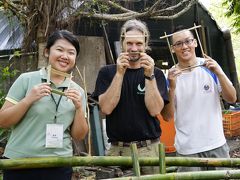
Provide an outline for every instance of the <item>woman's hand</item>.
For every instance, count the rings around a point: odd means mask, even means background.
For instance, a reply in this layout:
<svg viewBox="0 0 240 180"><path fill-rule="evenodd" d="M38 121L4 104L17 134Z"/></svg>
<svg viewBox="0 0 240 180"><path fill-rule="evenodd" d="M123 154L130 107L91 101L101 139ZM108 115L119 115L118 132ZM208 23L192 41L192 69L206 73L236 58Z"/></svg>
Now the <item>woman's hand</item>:
<svg viewBox="0 0 240 180"><path fill-rule="evenodd" d="M41 84L34 86L26 96L26 101L31 104L32 103L40 99L45 96L48 96L51 92L51 86L50 88L49 83L41 83Z"/></svg>
<svg viewBox="0 0 240 180"><path fill-rule="evenodd" d="M81 97L80 92L75 89L69 89L65 91L65 94L67 98L72 100L73 104L74 104L76 109L78 109L82 107L82 95Z"/></svg>

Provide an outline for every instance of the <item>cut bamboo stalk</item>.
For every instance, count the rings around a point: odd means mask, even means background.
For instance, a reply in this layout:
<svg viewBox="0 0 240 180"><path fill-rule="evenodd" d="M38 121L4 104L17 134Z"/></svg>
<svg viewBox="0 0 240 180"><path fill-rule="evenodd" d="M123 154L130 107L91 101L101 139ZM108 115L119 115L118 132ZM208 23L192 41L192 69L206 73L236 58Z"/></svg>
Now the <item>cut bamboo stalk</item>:
<svg viewBox="0 0 240 180"><path fill-rule="evenodd" d="M177 171L178 167L174 166L170 166L172 167L167 167L166 169L166 173L170 173L175 172Z"/></svg>
<svg viewBox="0 0 240 180"><path fill-rule="evenodd" d="M170 37L174 35L175 34L179 33L181 31L178 31L171 34L162 36L159 38L162 39ZM197 25L199 26L195 26L187 29L185 30L192 30L198 28L202 27L200 26L202 25Z"/></svg>
<svg viewBox="0 0 240 180"><path fill-rule="evenodd" d="M47 70L47 82L49 85L51 78L51 65L48 65Z"/></svg>
<svg viewBox="0 0 240 180"><path fill-rule="evenodd" d="M201 51L202 55L202 57L204 57L204 53L205 54L203 50L202 43L201 42L196 28L194 29L198 40ZM194 27L197 27L195 23L194 22Z"/></svg>
<svg viewBox="0 0 240 180"><path fill-rule="evenodd" d="M87 121L89 129L88 138L87 137L88 141L87 139L88 143L88 154L90 157L92 152L91 147L91 133L92 135L91 130L90 115L90 109L88 105L90 104L88 102L86 106L87 116ZM88 93L87 88L86 80L85 65L83 68L83 76L80 70L77 65L75 66L79 76L82 81L85 95L87 101L88 96L87 91Z"/></svg>
<svg viewBox="0 0 240 180"><path fill-rule="evenodd" d="M166 174L166 169L165 154L165 147L163 143L160 143L159 146L159 170L160 174Z"/></svg>
<svg viewBox="0 0 240 180"><path fill-rule="evenodd" d="M174 66L176 66L176 62L174 56L172 52L170 43L168 37L166 38L167 40L167 42L170 53L174 64ZM165 36L167 35L166 32L164 32Z"/></svg>
<svg viewBox="0 0 240 180"><path fill-rule="evenodd" d="M126 35L128 36L124 35L122 35L120 36L125 38L127 37L128 38L139 38L143 37L143 38L147 37L146 33L145 35Z"/></svg>
<svg viewBox="0 0 240 180"><path fill-rule="evenodd" d="M192 69L198 67L207 65L204 63L202 64L191 66L190 66L186 68L181 69L181 71L191 70Z"/></svg>
<svg viewBox="0 0 240 180"><path fill-rule="evenodd" d="M137 177L129 177L115 178L111 178L111 180L153 180L165 180L169 179L186 180L191 180L195 179L200 180L209 180L230 179L239 179L240 177L240 170L214 170L210 171L186 172L176 173L162 174L148 175Z"/></svg>
<svg viewBox="0 0 240 180"><path fill-rule="evenodd" d="M52 89L51 92L59 95L66 96L65 93L56 89Z"/></svg>
<svg viewBox="0 0 240 180"><path fill-rule="evenodd" d="M134 144L131 144L131 150L133 165L133 169L135 176L140 177L140 168L138 159L138 155L136 143L132 143Z"/></svg>
<svg viewBox="0 0 240 180"><path fill-rule="evenodd" d="M71 87L72 79L73 78L72 71L70 74L68 88L67 86L67 90Z"/></svg>
<svg viewBox="0 0 240 180"><path fill-rule="evenodd" d="M7 159L0 159L0 169L15 169L38 168L57 167L70 166L121 166L132 167L133 161L131 157L123 156L89 156L85 157L79 156L74 156L72 157L53 157L33 158L29 158ZM240 168L240 158L202 158L180 157L165 157L167 167L168 166L178 166L201 167L235 167ZM138 157L139 163L142 166L159 166L159 157Z"/></svg>

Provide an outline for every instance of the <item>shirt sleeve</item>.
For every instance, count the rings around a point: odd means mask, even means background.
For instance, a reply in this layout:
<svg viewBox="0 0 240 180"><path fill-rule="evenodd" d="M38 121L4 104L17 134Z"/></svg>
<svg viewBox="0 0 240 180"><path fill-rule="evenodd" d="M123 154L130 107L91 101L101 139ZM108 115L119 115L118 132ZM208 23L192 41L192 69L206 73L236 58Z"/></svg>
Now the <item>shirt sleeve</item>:
<svg viewBox="0 0 240 180"><path fill-rule="evenodd" d="M27 82L28 82L23 74L19 76L15 81L10 88L8 93L6 99L7 100L15 104L16 104L25 97L27 90Z"/></svg>
<svg viewBox="0 0 240 180"><path fill-rule="evenodd" d="M102 68L101 68L98 74L97 81L96 79L95 89L91 96L93 98L97 100L98 100L99 95L103 94L108 88L110 85L112 81L113 77L110 76L112 76L110 72L108 72L107 66Z"/></svg>

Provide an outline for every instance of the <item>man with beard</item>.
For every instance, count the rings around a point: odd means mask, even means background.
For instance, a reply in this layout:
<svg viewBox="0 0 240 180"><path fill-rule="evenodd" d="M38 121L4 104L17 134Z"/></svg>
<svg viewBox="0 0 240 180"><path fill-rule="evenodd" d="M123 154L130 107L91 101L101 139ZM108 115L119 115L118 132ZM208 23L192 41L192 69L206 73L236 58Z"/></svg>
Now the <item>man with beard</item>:
<svg viewBox="0 0 240 180"><path fill-rule="evenodd" d="M121 28L120 43L122 52L117 59L117 63L113 65L108 65L100 69L97 80L95 90L92 96L99 100L100 109L106 116L106 126L107 134L112 146L106 155L115 156L131 156L130 146L132 142L137 144L139 156L158 156L158 146L161 133L159 122L155 117L157 115L163 110L164 104L168 104L168 94L165 76L161 70L155 67L154 60L147 54L144 52L148 49L149 33L147 26L141 21L133 19L126 22ZM142 174L150 174L157 173L159 168L157 167L145 167L141 169Z"/></svg>

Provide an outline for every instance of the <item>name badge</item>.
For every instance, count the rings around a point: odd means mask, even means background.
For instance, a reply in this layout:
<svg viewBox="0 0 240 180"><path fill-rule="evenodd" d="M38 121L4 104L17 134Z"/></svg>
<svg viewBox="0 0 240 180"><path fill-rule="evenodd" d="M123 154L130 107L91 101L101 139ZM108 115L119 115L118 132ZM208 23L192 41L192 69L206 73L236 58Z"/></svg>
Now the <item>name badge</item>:
<svg viewBox="0 0 240 180"><path fill-rule="evenodd" d="M49 148L62 148L63 146L63 124L47 124L46 129L46 141L45 145L47 145L44 147Z"/></svg>

